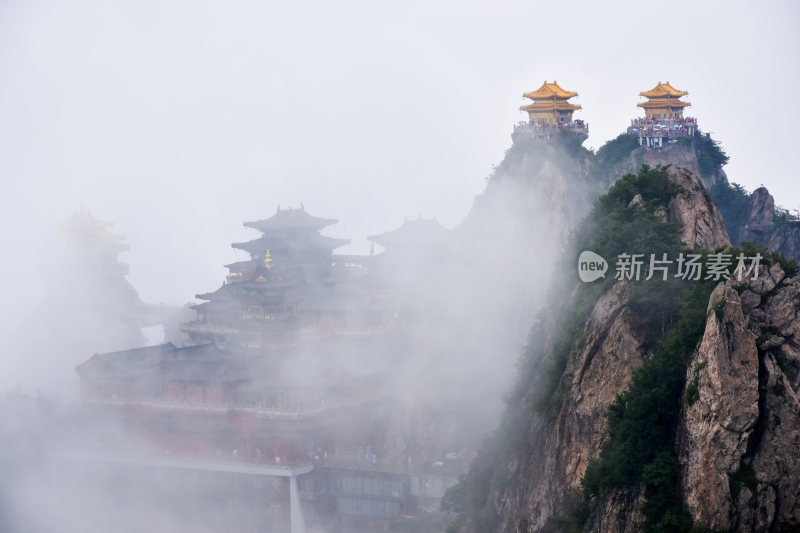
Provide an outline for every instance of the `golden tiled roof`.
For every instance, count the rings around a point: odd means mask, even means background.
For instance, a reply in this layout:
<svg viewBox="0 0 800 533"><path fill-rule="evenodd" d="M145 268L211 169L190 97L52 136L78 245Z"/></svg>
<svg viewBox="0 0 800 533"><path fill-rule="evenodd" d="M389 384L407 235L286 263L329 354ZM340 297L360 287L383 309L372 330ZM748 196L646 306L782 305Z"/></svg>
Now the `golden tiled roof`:
<svg viewBox="0 0 800 533"><path fill-rule="evenodd" d="M529 112L540 111L551 111L555 110L562 111L575 110L582 109L582 106L568 103L563 101L550 100L552 101L538 102L520 107L520 110Z"/></svg>
<svg viewBox="0 0 800 533"><path fill-rule="evenodd" d="M650 101L637 103L637 107L641 107L646 109L659 108L671 108L686 107L691 105L691 102L686 102L676 99L666 99L664 100Z"/></svg>
<svg viewBox="0 0 800 533"><path fill-rule="evenodd" d="M668 81L664 83L660 82L652 89L644 92L640 92L640 95L650 98L662 97L666 96L677 97L688 95L688 92L678 90L671 86Z"/></svg>
<svg viewBox="0 0 800 533"><path fill-rule="evenodd" d="M540 88L534 91L523 94L523 97L534 99L566 99L579 95L575 92L567 91L560 87L554 79L553 83L544 82Z"/></svg>

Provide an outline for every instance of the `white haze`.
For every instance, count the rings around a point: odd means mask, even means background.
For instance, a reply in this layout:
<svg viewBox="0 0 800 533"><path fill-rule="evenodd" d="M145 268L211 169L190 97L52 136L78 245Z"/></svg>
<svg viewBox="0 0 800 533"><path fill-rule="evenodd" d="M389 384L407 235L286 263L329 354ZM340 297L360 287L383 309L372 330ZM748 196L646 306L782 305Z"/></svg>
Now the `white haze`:
<svg viewBox="0 0 800 533"><path fill-rule="evenodd" d="M27 449L53 420L80 420L80 414L55 415L8 390L20 383L33 392L37 374L45 393L56 394L77 386L74 364L123 340L98 331L96 350L89 338L66 357L65 326L57 323L72 299L82 305L95 297L57 251L58 226L83 207L127 237L131 250L121 258L131 266L128 279L144 302L180 305L218 287L226 274L222 265L244 258L229 245L254 237L240 222L270 216L277 206L304 206L312 214L341 220L325 233L354 241L340 252L368 253L366 236L396 228L407 218L436 216L445 227L458 227L506 149L513 124L522 119L520 94L550 79L576 92L592 134L585 145L597 148L623 130L637 111L638 93L664 80L690 92L690 112L730 153L729 178L752 189L764 183L785 208L800 206L793 151L799 139L791 90L798 85L798 6L790 2L672 2L666 13L662 5L633 2L514 3L414 2L134 2L0 0L0 174L3 185L1 277L5 288L0 307L0 392L0 423L4 433L20 436L5 456L30 460L0 464L3 473L20 480L15 496L19 514L36 515L47 473L24 470L36 462L36 450ZM400 387L410 393L406 413L395 414L418 422L427 402L461 406L460 420L476 417L484 430L498 413L532 310L523 309L508 337L494 327L507 319L497 307L480 307L494 291L513 291L520 274L531 275L522 285L540 295L544 288L526 284L546 277L552 264L525 271L532 258L555 261L552 236L538 236L515 249L516 234L488 234L468 235L460 234L462 266L451 276L435 271L409 295L426 304L427 317L443 319L424 332L413 370L425 369L424 379L409 371ZM196 525L171 516L153 515L152 527L170 532ZM97 520L111 524L126 505L114 498ZM43 514L30 531L51 530L59 518ZM498 249L514 250L514 266L506 270L507 258L491 255ZM473 261L487 266L479 283L471 283ZM416 443L406 442L387 452L401 454ZM459 327L467 340L452 339ZM515 225L499 219L496 229ZM79 522L81 510L66 516Z"/></svg>

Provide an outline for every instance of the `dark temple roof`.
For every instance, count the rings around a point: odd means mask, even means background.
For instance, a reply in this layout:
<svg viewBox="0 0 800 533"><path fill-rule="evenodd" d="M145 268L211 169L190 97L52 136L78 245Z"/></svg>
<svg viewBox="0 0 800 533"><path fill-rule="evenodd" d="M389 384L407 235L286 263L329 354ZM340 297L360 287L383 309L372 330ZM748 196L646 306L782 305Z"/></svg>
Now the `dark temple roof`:
<svg viewBox="0 0 800 533"><path fill-rule="evenodd" d="M98 380L133 379L137 378L152 379L166 379L171 381L212 382L228 382L241 381L246 375L244 370L213 344L207 344L177 348L171 342L162 345L93 355L90 359L76 367L77 374L91 381Z"/></svg>
<svg viewBox="0 0 800 533"><path fill-rule="evenodd" d="M159 345L115 352L94 354L89 360L76 366L76 370L79 375L86 377L98 374L110 376L133 376L149 374L157 370L167 354L172 353L177 349L171 342Z"/></svg>
<svg viewBox="0 0 800 533"><path fill-rule="evenodd" d="M317 233L311 233L300 238L281 236L268 234L257 239L242 243L231 243L232 248L244 250L252 254L264 254L268 249L274 254L276 251L295 250L322 250L329 251L349 243L350 239L338 239L321 235Z"/></svg>
<svg viewBox="0 0 800 533"><path fill-rule="evenodd" d="M337 219L330 219L315 217L307 213L303 207L296 209L287 209L281 210L279 206L276 214L269 218L251 222L245 222L244 226L253 228L263 232L279 229L301 229L305 228L319 230L325 227L336 223Z"/></svg>

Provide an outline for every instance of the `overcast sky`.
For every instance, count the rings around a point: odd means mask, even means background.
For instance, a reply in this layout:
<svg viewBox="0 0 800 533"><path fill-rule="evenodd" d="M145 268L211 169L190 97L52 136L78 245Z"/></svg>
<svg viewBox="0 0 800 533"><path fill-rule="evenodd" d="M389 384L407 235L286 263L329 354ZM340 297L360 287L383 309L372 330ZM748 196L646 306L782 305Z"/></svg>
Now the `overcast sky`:
<svg viewBox="0 0 800 533"><path fill-rule="evenodd" d="M327 234L353 239L352 252L367 253L366 235L393 229L407 217L435 216L449 228L460 222L509 143L513 123L524 119L521 94L554 79L566 89L578 91L579 117L589 122L591 133L586 145L596 148L623 131L631 118L640 115L638 93L666 80L689 93L689 112L731 155L728 176L751 190L763 183L788 209L800 206L796 153L800 142L796 99L800 11L796 2L468 2L329 2L0 0L0 174L2 178L3 306L26 306L42 296L40 278L58 266L47 253L55 226L83 206L129 238L130 279L146 302L185 303L197 293L215 289L225 277L222 265L243 258L229 243L257 236L241 222L271 216L277 205L297 207L302 201L310 213L340 220Z"/></svg>

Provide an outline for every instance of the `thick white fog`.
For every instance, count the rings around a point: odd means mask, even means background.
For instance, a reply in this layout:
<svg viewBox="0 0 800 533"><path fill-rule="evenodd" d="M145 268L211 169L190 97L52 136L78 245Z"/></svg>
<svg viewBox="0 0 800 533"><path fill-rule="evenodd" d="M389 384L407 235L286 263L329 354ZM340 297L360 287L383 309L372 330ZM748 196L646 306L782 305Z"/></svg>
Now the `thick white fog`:
<svg viewBox="0 0 800 533"><path fill-rule="evenodd" d="M591 134L585 146L595 149L625 130L631 118L641 115L639 94L663 80L689 93L687 114L698 118L701 130L712 133L729 155L728 177L750 190L765 184L782 207L800 210L800 186L795 178L798 110L791 91L800 84L800 7L790 0L767 3L674 1L668 5L636 2L366 2L146 1L127 3L92 0L4 0L0 2L0 176L2 180L0 340L0 424L16 428L15 411L33 409L34 426L18 433L33 441L57 415L31 406L36 396L18 396L13 387L74 400L78 384L74 366L94 353L156 343L163 326L148 323L142 336L126 317L107 312L108 303L119 297L143 314L157 312L141 303L180 306L219 286L227 273L223 265L246 258L229 244L256 238L241 222L269 217L277 208L304 206L313 215L339 219L324 234L352 240L338 253L369 254L369 236L395 229L407 219L435 217L446 229L460 226L511 142L512 125L524 119L521 95L548 80L579 93L577 117L589 122ZM435 318L438 308L462 306L470 312L450 315L441 333L431 326L417 369L434 360L469 389L477 371L486 377L483 399L474 387L465 405L485 421L496 416L535 305L508 320L501 309L482 322L481 291L495 290L491 280L482 280L460 295L473 271L459 270L457 275L431 278L406 295L432 305L425 311ZM76 213L90 213L125 238L130 248L119 257L129 267L126 283L93 295L93 272L65 261L62 225ZM487 360L452 368L436 359L441 351L462 349L447 335L459 327L475 336L470 357L502 341L505 358L497 366ZM475 232L491 246L475 241L474 258L515 242L516 234L493 235L477 218L457 236L463 247ZM93 308L117 324L89 338L75 335ZM23 476L28 484L18 491L20 505L35 509L40 477ZM531 257L522 250L500 284L511 291ZM416 376L406 376L411 384L410 414L428 399ZM519 200L538 210L526 223L553 222L538 198ZM533 279L546 279L553 266L540 264L523 286L541 296L546 288L529 286ZM430 401L459 402L452 390L442 392L434 377ZM504 272L504 257L491 257L490 273ZM492 326L514 320L514 339ZM559 249L552 235L539 235L547 250ZM0 464L15 476L25 464ZM449 303L426 299L435 288ZM174 530L173 517L165 517L163 530Z"/></svg>
<svg viewBox="0 0 800 533"><path fill-rule="evenodd" d="M508 144L512 123L523 119L520 94L552 79L579 93L580 116L591 124L589 145L596 148L619 133L638 112L638 93L666 80L689 92L689 114L700 117L702 129L712 132L730 154L729 175L749 188L764 184L790 209L800 204L791 170L798 115L790 90L798 85L798 7L792 2L672 2L668 17L659 5L636 2L579 2L564 6L523 2L300 3L270 2L152 2L122 3L6 0L0 6L0 172L5 182L2 239L13 260L4 261L0 273L5 281L42 276L53 227L83 205L130 239L130 279L145 301L181 303L217 282L232 254L227 245L245 235L239 221L267 216L277 206L303 203L316 213L341 219L332 232L353 239L353 252L367 252L366 236L397 227L406 216L436 216L448 228L460 222ZM29 283L6 299L5 326L39 291Z"/></svg>

